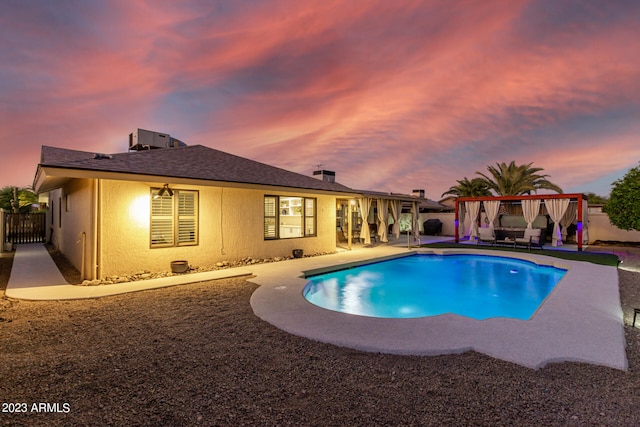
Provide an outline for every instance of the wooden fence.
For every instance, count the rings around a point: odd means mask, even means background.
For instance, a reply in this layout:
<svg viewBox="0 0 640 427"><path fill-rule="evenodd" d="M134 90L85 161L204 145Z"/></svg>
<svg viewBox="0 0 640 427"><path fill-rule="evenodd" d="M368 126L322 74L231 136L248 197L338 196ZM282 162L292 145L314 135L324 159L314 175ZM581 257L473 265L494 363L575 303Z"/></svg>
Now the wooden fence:
<svg viewBox="0 0 640 427"><path fill-rule="evenodd" d="M4 213L3 229L4 243L7 242L15 244L26 243L44 243L46 240L46 213Z"/></svg>

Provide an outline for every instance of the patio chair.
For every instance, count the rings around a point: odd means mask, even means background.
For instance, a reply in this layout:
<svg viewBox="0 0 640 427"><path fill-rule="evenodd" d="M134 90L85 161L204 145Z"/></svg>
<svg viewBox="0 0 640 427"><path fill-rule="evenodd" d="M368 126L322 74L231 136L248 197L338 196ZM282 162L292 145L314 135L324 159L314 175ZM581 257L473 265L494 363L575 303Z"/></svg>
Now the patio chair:
<svg viewBox="0 0 640 427"><path fill-rule="evenodd" d="M524 233L524 236L521 238L516 238L514 242L514 247L519 246L526 246L530 251L532 246L535 246L542 249L541 236L541 229L535 228L527 228Z"/></svg>
<svg viewBox="0 0 640 427"><path fill-rule="evenodd" d="M478 231L478 238L476 243L478 246L481 242L484 243L488 243L492 245L496 245L496 237L492 229L488 228L479 228Z"/></svg>
<svg viewBox="0 0 640 427"><path fill-rule="evenodd" d="M370 223L369 226L370 235L370 239L374 242L376 242L378 239L379 238L378 233L378 228L377 224Z"/></svg>
<svg viewBox="0 0 640 427"><path fill-rule="evenodd" d="M360 230L358 229L352 229L352 243L359 243L360 241ZM344 226L340 229L342 229L343 237L345 242L349 241L348 240L348 231L347 227Z"/></svg>

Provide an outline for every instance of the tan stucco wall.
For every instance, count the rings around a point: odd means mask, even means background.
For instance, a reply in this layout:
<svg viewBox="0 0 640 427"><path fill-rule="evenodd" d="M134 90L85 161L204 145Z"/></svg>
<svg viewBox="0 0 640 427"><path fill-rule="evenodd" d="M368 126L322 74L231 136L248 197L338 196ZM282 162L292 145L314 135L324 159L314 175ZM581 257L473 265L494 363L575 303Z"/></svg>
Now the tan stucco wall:
<svg viewBox="0 0 640 427"><path fill-rule="evenodd" d="M640 231L630 231L622 230L611 224L608 215L605 213L591 213L588 215L589 227L589 241L593 242L597 240L606 241L635 242L640 242Z"/></svg>
<svg viewBox="0 0 640 427"><path fill-rule="evenodd" d="M100 277L131 274L144 270L153 271L166 271L170 269L170 262L174 260L187 260L193 266L209 266L221 261L231 261L246 257L261 258L290 255L293 248L301 248L307 253L335 252L335 196L304 194L297 191L285 192L182 185L171 185L173 189L199 190L199 245L150 249L149 244L149 219L150 187L161 187L163 183L149 183L103 180L101 187L101 202L103 214L100 223L101 240L100 251ZM317 197L317 237L286 239L272 241L264 240L264 194Z"/></svg>
<svg viewBox="0 0 640 427"><path fill-rule="evenodd" d="M93 218L93 202L94 180L84 179L76 179L69 182L63 188L51 191L49 195L49 208L47 214L47 226L49 230L47 234L55 247L59 249L78 270L85 273L85 278L92 278L92 260L93 248L92 244L94 235ZM83 252L83 233L85 234L84 245L84 269L82 268Z"/></svg>

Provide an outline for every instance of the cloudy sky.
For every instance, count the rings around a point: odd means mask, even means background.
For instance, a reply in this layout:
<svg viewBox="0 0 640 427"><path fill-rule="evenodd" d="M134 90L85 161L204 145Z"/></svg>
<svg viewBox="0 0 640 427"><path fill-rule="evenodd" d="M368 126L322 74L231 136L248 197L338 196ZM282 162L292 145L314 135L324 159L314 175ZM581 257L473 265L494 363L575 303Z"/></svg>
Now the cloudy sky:
<svg viewBox="0 0 640 427"><path fill-rule="evenodd" d="M423 187L429 198L436 199L457 181L498 162L530 163L541 168L567 192L609 193L611 183L640 161L640 0L483 0L465 1L269 0L171 1L153 0L57 1L2 0L0 12L0 186L32 184L42 144L102 153L127 152L128 134L137 128L166 132L190 145L200 144L309 175L318 164L336 172L338 182L357 189L404 192Z"/></svg>

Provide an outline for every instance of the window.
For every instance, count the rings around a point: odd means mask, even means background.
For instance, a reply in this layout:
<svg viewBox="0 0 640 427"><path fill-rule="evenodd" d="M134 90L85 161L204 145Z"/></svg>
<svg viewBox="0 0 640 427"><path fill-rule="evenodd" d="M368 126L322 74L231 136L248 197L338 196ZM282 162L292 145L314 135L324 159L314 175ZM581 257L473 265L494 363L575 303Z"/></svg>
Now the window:
<svg viewBox="0 0 640 427"><path fill-rule="evenodd" d="M151 247L161 247L194 245L198 245L198 191L177 190L173 190L173 196L166 193L159 195L160 189L156 188L151 190L151 210L150 239Z"/></svg>
<svg viewBox="0 0 640 427"><path fill-rule="evenodd" d="M265 196L264 201L264 239L278 239L316 236L316 198L273 196Z"/></svg>

